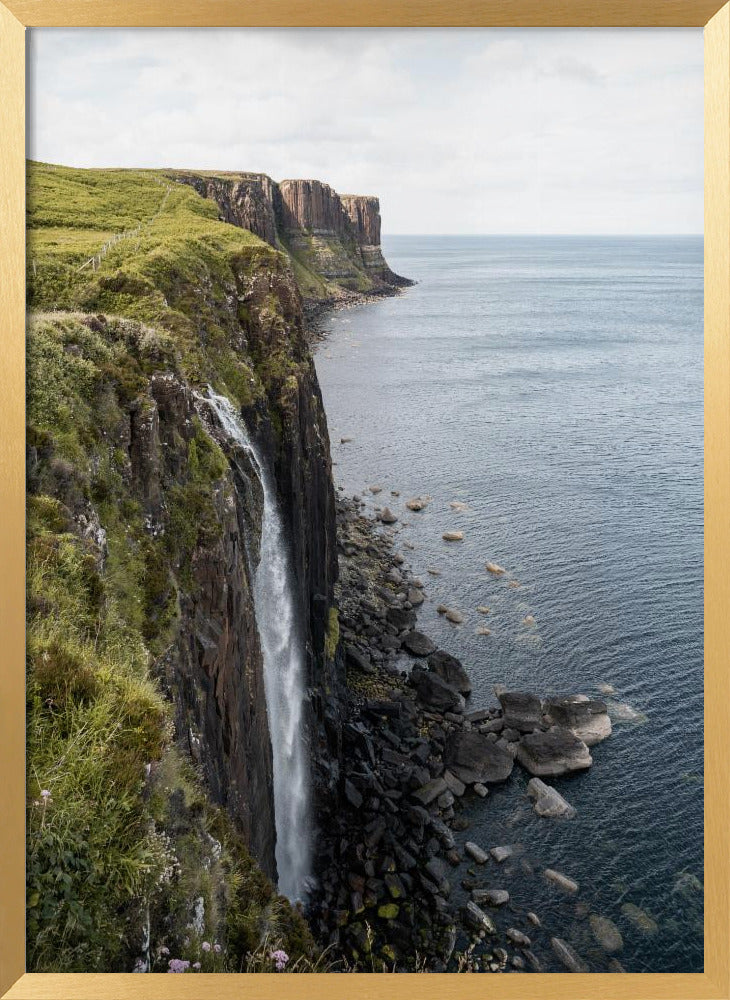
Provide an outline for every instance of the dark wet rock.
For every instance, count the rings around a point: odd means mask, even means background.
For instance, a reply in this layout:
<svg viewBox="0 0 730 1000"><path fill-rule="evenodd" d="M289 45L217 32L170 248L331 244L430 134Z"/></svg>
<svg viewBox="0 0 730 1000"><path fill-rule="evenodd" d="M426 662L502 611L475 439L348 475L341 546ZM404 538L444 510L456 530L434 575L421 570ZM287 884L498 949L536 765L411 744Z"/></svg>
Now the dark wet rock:
<svg viewBox="0 0 730 1000"><path fill-rule="evenodd" d="M363 803L363 798L361 794L352 782L348 779L346 779L344 789L346 799L355 809L359 809Z"/></svg>
<svg viewBox="0 0 730 1000"><path fill-rule="evenodd" d="M478 931L484 931L488 934L492 934L496 933L496 927L492 919L479 907L473 901L468 901L464 908L464 916L467 923L472 927Z"/></svg>
<svg viewBox="0 0 730 1000"><path fill-rule="evenodd" d="M597 942L608 955L623 949L623 938L616 924L609 918L596 914L591 914L589 918L590 927L594 937Z"/></svg>
<svg viewBox="0 0 730 1000"><path fill-rule="evenodd" d="M548 818L572 818L577 814L574 807L568 803L556 789L546 784L539 778L535 777L530 780L527 786L528 795L534 800L534 810L540 816Z"/></svg>
<svg viewBox="0 0 730 1000"><path fill-rule="evenodd" d="M511 927L506 930L506 936L515 946L522 948L530 948L532 943L530 938L516 928Z"/></svg>
<svg viewBox="0 0 730 1000"><path fill-rule="evenodd" d="M463 712L465 704L463 696L434 673L417 668L411 672L411 680L415 688L419 701L427 707L438 712L445 712L449 711L457 713Z"/></svg>
<svg viewBox="0 0 730 1000"><path fill-rule="evenodd" d="M369 658L355 646L348 644L345 651L346 665L366 673L371 674L375 672L373 665Z"/></svg>
<svg viewBox="0 0 730 1000"><path fill-rule="evenodd" d="M562 939L554 937L551 940L551 945L556 955L563 965L572 973L586 973L590 971L588 966L584 961L569 944Z"/></svg>
<svg viewBox="0 0 730 1000"><path fill-rule="evenodd" d="M568 697L549 699L544 706L548 720L557 725L570 729L588 746L593 746L611 735L612 729L611 721L608 715L606 703L600 700L592 700L583 695L573 695Z"/></svg>
<svg viewBox="0 0 730 1000"><path fill-rule="evenodd" d="M412 793L412 797L425 806L436 800L447 788L446 782L441 776L430 781L426 784ZM427 814L426 821L430 818Z"/></svg>
<svg viewBox="0 0 730 1000"><path fill-rule="evenodd" d="M412 630L403 638L403 647L411 654L418 657L426 657L437 649L430 638L421 632L416 630Z"/></svg>
<svg viewBox="0 0 730 1000"><path fill-rule="evenodd" d="M428 656L428 667L462 694L468 696L471 692L472 688L470 679L462 664L459 660L443 650L436 650Z"/></svg>
<svg viewBox="0 0 730 1000"><path fill-rule="evenodd" d="M535 732L522 737L517 747L517 760L532 774L539 777L550 776L557 776L590 767L592 763L592 758L586 745L571 730L555 726L544 732Z"/></svg>
<svg viewBox="0 0 730 1000"><path fill-rule="evenodd" d="M530 732L541 727L542 723L542 706L541 699L534 694L509 691L505 691L498 695L503 712L504 726L523 732Z"/></svg>
<svg viewBox="0 0 730 1000"><path fill-rule="evenodd" d="M459 779L466 784L489 784L505 781L511 774L514 761L512 755L489 741L486 736L476 731L472 730L454 733L448 738L444 751L444 762Z"/></svg>
<svg viewBox="0 0 730 1000"><path fill-rule="evenodd" d="M386 610L386 618L389 623L393 625L400 631L410 628L416 621L416 613L411 609L406 609L393 604Z"/></svg>
<svg viewBox="0 0 730 1000"><path fill-rule="evenodd" d="M459 797L464 795L466 788L464 783L450 771L446 769L443 776L449 790L454 796Z"/></svg>
<svg viewBox="0 0 730 1000"><path fill-rule="evenodd" d="M488 790L485 785L479 782L475 782L473 786L473 790L479 797L484 798L488 796Z"/></svg>

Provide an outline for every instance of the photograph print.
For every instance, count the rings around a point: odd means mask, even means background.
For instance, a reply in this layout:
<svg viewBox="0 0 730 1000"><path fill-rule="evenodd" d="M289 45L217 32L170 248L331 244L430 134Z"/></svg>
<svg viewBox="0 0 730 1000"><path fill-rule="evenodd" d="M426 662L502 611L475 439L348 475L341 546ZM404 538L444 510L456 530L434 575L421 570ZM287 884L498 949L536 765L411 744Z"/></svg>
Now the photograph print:
<svg viewBox="0 0 730 1000"><path fill-rule="evenodd" d="M247 973L694 973L703 971L703 58L701 29L40 29L29 30L27 213L27 957L28 972Z"/></svg>

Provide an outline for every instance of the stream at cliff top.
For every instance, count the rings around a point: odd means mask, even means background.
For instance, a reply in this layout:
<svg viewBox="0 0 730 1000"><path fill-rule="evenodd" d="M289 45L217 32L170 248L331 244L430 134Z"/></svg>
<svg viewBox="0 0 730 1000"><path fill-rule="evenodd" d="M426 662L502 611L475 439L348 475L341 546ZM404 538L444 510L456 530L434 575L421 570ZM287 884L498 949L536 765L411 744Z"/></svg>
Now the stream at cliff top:
<svg viewBox="0 0 730 1000"><path fill-rule="evenodd" d="M307 749L303 733L304 673L304 650L293 597L296 592L287 541L278 507L276 492L272 476L234 407L226 398L210 391L205 401L214 410L225 433L250 456L263 490L263 513L259 561L254 574L254 605L263 658L265 693L273 760L274 807L276 831L276 857L279 892L292 900L303 899L306 893L311 851Z"/></svg>
<svg viewBox="0 0 730 1000"><path fill-rule="evenodd" d="M470 708L494 704L494 684L546 694L582 692L599 697L602 683L616 688L607 701L630 705L639 715L632 721L615 720L613 737L593 749L592 770L553 783L578 810L575 820L559 822L536 817L525 794L527 778L519 767L510 781L467 809L471 827L462 837L489 846L520 843L524 853L498 875L517 903L537 911L547 932L567 937L590 961L592 944L585 908L615 920L625 940L618 957L628 972L695 972L703 970L703 499L702 238L476 237L393 237L383 245L390 266L419 283L403 295L335 313L327 321L328 338L318 347L316 361L328 418L337 484L364 499L370 511L387 503L398 516L396 542L427 589L418 627L463 661L475 685ZM576 897L557 894L537 874L543 867L556 867L581 883ZM465 621L454 627L435 611L441 602L462 611ZM433 498L421 514L405 510L404 501L425 494ZM657 924L637 927L626 904L641 907ZM441 539L444 530L464 531L464 541L450 544ZM485 572L487 559L507 568L502 578ZM384 488L376 497L366 490L372 483Z"/></svg>

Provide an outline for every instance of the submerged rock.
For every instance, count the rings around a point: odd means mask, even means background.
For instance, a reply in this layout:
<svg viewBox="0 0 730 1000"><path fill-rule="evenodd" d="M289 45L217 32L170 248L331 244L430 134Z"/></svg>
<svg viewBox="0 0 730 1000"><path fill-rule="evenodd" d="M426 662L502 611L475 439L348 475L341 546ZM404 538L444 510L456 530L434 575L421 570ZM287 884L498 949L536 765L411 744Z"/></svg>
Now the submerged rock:
<svg viewBox="0 0 730 1000"><path fill-rule="evenodd" d="M445 613L445 618L450 622L454 624L460 624L464 622L464 617L461 612L455 609L447 609Z"/></svg>
<svg viewBox="0 0 730 1000"><path fill-rule="evenodd" d="M551 940L551 945L556 955L563 965L572 973L586 973L590 971L588 966L585 962L569 944L562 939L554 937Z"/></svg>
<svg viewBox="0 0 730 1000"><path fill-rule="evenodd" d="M487 736L474 730L453 733L447 741L444 751L444 762L457 777L466 784L491 784L507 780L512 772L514 760L510 753L490 741Z"/></svg>
<svg viewBox="0 0 730 1000"><path fill-rule="evenodd" d="M607 954L622 950L624 941L621 934L617 926L609 918L595 914L591 914L589 918L589 923L594 937L597 942Z"/></svg>
<svg viewBox="0 0 730 1000"><path fill-rule="evenodd" d="M543 873L546 879L567 892L574 893L578 891L579 885L578 883L564 874L553 869L545 869Z"/></svg>
<svg viewBox="0 0 730 1000"><path fill-rule="evenodd" d="M502 889L493 889L475 889L472 893L472 898L475 903L479 905L488 905L494 907L499 907L504 905L509 902L510 898L509 891Z"/></svg>
<svg viewBox="0 0 730 1000"><path fill-rule="evenodd" d="M522 737L517 747L517 759L533 776L557 776L590 767L593 761L587 746L571 730L555 726L546 732L535 732Z"/></svg>
<svg viewBox="0 0 730 1000"><path fill-rule="evenodd" d="M658 924L648 913L633 903L626 903L621 906L621 910L624 915L636 929L646 936L654 936L658 931Z"/></svg>
<svg viewBox="0 0 730 1000"><path fill-rule="evenodd" d="M539 778L535 777L530 780L527 786L528 795L535 800L533 808L538 815L548 818L555 818L559 817L572 818L577 814L574 807L568 803L556 789L546 784Z"/></svg>
<svg viewBox="0 0 730 1000"><path fill-rule="evenodd" d="M463 532L459 531L448 531L443 533L442 537L444 541L451 542L462 541L464 537Z"/></svg>
<svg viewBox="0 0 730 1000"><path fill-rule="evenodd" d="M491 848L490 853L495 861L500 864L512 857L514 854L514 848L509 845L502 845Z"/></svg>

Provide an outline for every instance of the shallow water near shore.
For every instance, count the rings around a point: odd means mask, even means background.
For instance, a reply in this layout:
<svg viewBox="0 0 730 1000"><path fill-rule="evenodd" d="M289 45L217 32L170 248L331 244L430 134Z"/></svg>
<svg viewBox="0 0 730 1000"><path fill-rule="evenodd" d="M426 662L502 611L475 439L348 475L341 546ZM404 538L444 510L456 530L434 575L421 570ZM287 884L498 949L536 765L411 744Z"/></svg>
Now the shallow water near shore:
<svg viewBox="0 0 730 1000"><path fill-rule="evenodd" d="M703 882L702 355L702 238L462 237L396 237L383 246L393 270L419 281L402 295L332 314L316 356L332 443L336 483L365 500L369 509L388 504L398 516L396 543L427 588L418 627L463 661L475 684L469 708L494 704L493 684L545 694L582 692L600 697L599 684L614 686L609 699L643 714L631 721L614 720L614 735L593 750L594 767L578 777L554 782L579 813L571 822L539 819L532 810L520 767L506 785L468 807L471 828L459 836L487 847L508 843L523 845L523 854L501 867L489 862L478 883L510 890L517 908L536 910L544 925L532 938L548 969L558 969L547 944L554 933L571 941L597 972L607 965L594 944L582 904L616 922L625 940L618 958L627 971L697 972L703 967L702 897L693 878ZM539 873L555 867L581 884L575 897L550 887ZM641 907L657 922L657 933L641 932L621 909L626 903ZM464 623L454 627L435 611L442 603L463 613ZM405 510L406 499L427 495L432 498L420 514ZM443 542L443 531L463 531L462 542ZM506 568L501 576L485 571L487 560Z"/></svg>

